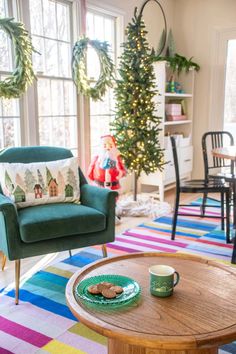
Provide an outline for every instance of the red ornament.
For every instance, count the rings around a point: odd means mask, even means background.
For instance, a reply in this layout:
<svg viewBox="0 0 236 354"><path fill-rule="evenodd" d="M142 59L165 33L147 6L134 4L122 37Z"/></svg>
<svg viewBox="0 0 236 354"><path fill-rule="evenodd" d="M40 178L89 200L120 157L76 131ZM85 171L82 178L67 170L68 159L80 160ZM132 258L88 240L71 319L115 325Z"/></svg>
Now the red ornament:
<svg viewBox="0 0 236 354"><path fill-rule="evenodd" d="M116 190L120 188L119 179L126 175L126 171L120 156L120 154L116 146L116 142L114 137L110 135L106 135L101 137L101 150L100 154L94 157L89 167L88 173L88 177L98 185L102 187L111 189Z"/></svg>

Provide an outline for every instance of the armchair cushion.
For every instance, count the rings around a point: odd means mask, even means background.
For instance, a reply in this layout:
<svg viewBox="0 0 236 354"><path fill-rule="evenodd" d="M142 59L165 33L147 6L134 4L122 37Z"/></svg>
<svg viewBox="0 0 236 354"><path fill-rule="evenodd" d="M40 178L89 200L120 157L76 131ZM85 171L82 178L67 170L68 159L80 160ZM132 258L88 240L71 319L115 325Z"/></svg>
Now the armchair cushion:
<svg viewBox="0 0 236 354"><path fill-rule="evenodd" d="M60 203L56 204L39 205L32 207L20 209L18 211L18 215L20 235L23 242L28 243L68 236L103 231L106 227L106 217L102 212L87 206L70 203Z"/></svg>
<svg viewBox="0 0 236 354"><path fill-rule="evenodd" d="M0 181L2 190L5 195L10 197L16 204L18 208L26 207L34 205L53 203L79 201L80 193L78 166L77 157L72 157L70 158L53 161L25 163L8 163L4 162L0 163Z"/></svg>

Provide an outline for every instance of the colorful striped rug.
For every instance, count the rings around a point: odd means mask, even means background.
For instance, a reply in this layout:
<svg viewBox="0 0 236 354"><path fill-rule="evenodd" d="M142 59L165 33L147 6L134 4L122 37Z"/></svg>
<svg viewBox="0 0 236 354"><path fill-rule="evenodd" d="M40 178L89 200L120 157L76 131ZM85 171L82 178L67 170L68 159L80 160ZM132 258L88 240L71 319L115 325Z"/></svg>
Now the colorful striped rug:
<svg viewBox="0 0 236 354"><path fill-rule="evenodd" d="M81 251L71 257L50 266L36 273L21 286L19 307L14 305L14 290L8 288L1 291L0 298L0 354L10 353L23 354L44 354L48 353L55 354L107 354L106 339L87 328L76 320L66 305L64 292L66 284L71 275L81 267L94 261L101 257L101 251L99 247L92 247ZM229 263L233 246L225 244L225 237L219 226L218 219L205 219L180 217L175 241L170 241L171 221L171 216L165 216L130 229L116 237L116 241L108 246L109 255L115 255L130 252L144 251L185 252L204 256ZM220 354L236 353L236 343L232 343L221 347ZM190 208L186 208L181 211L189 212ZM210 211L214 216L213 207Z"/></svg>

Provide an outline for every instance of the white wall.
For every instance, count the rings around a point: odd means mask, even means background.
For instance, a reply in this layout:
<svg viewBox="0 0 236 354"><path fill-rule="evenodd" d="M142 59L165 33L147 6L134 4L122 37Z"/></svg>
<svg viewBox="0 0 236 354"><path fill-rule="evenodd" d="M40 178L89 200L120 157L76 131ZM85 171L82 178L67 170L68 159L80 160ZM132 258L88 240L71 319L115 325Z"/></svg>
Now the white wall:
<svg viewBox="0 0 236 354"><path fill-rule="evenodd" d="M214 122L214 117L211 117L212 125L210 127L210 117L211 109L210 104L216 104L218 98L213 96L211 103L211 91L212 65L217 61L212 56L215 51L214 44L216 44L214 40L214 32L223 29L236 27L236 0L176 0L174 4L174 35L176 42L177 52L188 57L193 56L195 61L201 65L201 70L196 74L195 87L194 110L193 141L195 153L194 156L194 170L193 177L198 178L203 176L203 165L201 149L201 135L210 128L220 129L222 128L217 121Z"/></svg>

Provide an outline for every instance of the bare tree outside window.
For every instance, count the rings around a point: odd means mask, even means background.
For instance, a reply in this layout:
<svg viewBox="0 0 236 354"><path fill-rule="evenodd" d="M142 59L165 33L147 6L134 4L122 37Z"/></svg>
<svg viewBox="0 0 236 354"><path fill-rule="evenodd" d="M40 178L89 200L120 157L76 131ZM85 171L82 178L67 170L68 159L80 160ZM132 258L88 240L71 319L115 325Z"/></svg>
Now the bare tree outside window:
<svg viewBox="0 0 236 354"><path fill-rule="evenodd" d="M69 148L77 155L77 122L76 91L72 80L71 67L71 60L73 41L71 30L72 26L72 21L71 4L69 1L57 0L30 0L30 13L32 40L34 46L41 54L34 53L33 60L34 68L38 78L37 85L38 114L39 134L39 141L40 145L48 145L61 146Z"/></svg>

